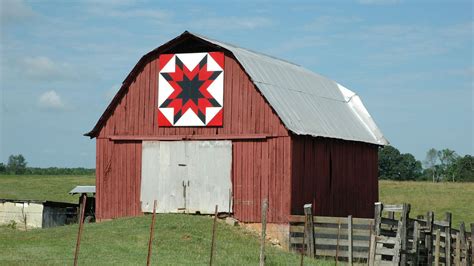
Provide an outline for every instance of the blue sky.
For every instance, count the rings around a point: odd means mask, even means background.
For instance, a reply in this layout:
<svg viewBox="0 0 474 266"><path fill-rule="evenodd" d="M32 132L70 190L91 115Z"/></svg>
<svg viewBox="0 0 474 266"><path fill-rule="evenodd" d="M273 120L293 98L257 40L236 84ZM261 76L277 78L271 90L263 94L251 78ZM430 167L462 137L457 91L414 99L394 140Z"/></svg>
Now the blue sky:
<svg viewBox="0 0 474 266"><path fill-rule="evenodd" d="M392 144L403 152L409 152L422 159L429 148L450 148L462 155L474 153L473 108L474 69L473 62L473 1L429 1L385 0L333 1L273 1L205 2L198 4L193 1L94 1L44 1L4 0L0 2L1 13L0 112L0 161L6 162L10 154L23 154L31 166L95 167L95 141L81 135L92 128L125 77L142 55L187 30L288 60L335 80L358 93L381 129Z"/></svg>

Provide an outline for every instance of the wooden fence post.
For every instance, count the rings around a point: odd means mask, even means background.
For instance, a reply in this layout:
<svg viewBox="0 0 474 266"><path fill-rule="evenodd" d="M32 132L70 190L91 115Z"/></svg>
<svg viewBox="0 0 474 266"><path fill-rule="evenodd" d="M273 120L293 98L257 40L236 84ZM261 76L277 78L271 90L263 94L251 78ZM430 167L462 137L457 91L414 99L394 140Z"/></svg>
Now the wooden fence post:
<svg viewBox="0 0 474 266"><path fill-rule="evenodd" d="M399 229L404 225L402 225L402 221L399 221L398 224L398 228L396 238L395 240L394 253L392 260L392 264L395 265L407 265L405 264L400 264L401 256L401 246L402 238L401 240L402 234L402 230Z"/></svg>
<svg viewBox="0 0 474 266"><path fill-rule="evenodd" d="M347 227L348 233L347 231L348 239L348 262L350 266L354 265L353 264L353 248L352 229L352 215L350 215L349 214L347 223L348 229Z"/></svg>
<svg viewBox="0 0 474 266"><path fill-rule="evenodd" d="M462 257L463 258L464 256L464 260L466 263L467 264L469 254L469 250L468 245L470 244L466 241L466 237L465 226L464 222L461 222L459 231L460 243L461 261L463 261Z"/></svg>
<svg viewBox="0 0 474 266"><path fill-rule="evenodd" d="M456 235L456 239L455 254L455 264L456 266L460 266L461 264L461 242L460 235L459 231Z"/></svg>
<svg viewBox="0 0 474 266"><path fill-rule="evenodd" d="M375 232L374 232L377 237L378 235L379 237L380 233L381 217L383 209L383 203L379 202L377 202L375 203L375 207L374 220Z"/></svg>
<svg viewBox="0 0 474 266"><path fill-rule="evenodd" d="M215 208L215 215L213 221L212 235L211 244L210 264L210 266L212 266L213 262L213 257L215 245L215 241L216 227L217 223L218 209L218 205L216 205Z"/></svg>
<svg viewBox="0 0 474 266"><path fill-rule="evenodd" d="M156 212L157 200L154 200L153 210L152 217L152 221L150 227L150 233L148 245L147 265L148 266L151 264L152 245L152 243L154 235L154 230L155 218Z"/></svg>
<svg viewBox="0 0 474 266"><path fill-rule="evenodd" d="M413 265L418 265L419 253L419 249L420 231L420 226L417 220L414 223L413 236L413 240L412 251L413 255L412 260Z"/></svg>
<svg viewBox="0 0 474 266"><path fill-rule="evenodd" d="M436 230L436 234L435 251L435 266L439 266L440 264L440 237L441 239L440 233L440 229Z"/></svg>
<svg viewBox="0 0 474 266"><path fill-rule="evenodd" d="M339 243L340 235L341 223L339 218L337 219L338 221L338 229L337 233L336 248L336 261L335 265L337 266L338 265L339 251Z"/></svg>
<svg viewBox="0 0 474 266"><path fill-rule="evenodd" d="M451 250L451 233L452 219L452 215L450 212L446 212L446 217L445 219L447 223L447 227L445 229L445 252L446 262L446 266L450 266L452 265Z"/></svg>
<svg viewBox="0 0 474 266"><path fill-rule="evenodd" d="M474 223L472 223L470 224L471 234L471 264L474 264Z"/></svg>
<svg viewBox="0 0 474 266"><path fill-rule="evenodd" d="M266 199L264 199L262 205L262 233L261 237L260 254L260 266L264 266L265 264L265 252L264 247L265 249L266 228L267 218L268 200Z"/></svg>
<svg viewBox="0 0 474 266"><path fill-rule="evenodd" d="M303 266L304 264L304 256L306 252L305 245L306 233L307 221L305 218L304 223L303 231L302 246L300 262L300 266Z"/></svg>
<svg viewBox="0 0 474 266"><path fill-rule="evenodd" d="M77 266L78 262L78 257L80 249L81 235L82 235L84 218L85 208L87 196L88 195L84 194L82 196L82 202L80 212L80 216L78 233L76 245L74 261L74 266Z"/></svg>
<svg viewBox="0 0 474 266"><path fill-rule="evenodd" d="M369 250L368 261L368 265L371 266L375 265L374 261L375 257L375 251L376 241L374 231L374 229L371 222L369 225Z"/></svg>
<svg viewBox="0 0 474 266"><path fill-rule="evenodd" d="M474 263L474 223L471 223L471 264Z"/></svg>
<svg viewBox="0 0 474 266"><path fill-rule="evenodd" d="M305 232L305 236L307 240L308 249L307 250L309 251L307 255L312 258L316 257L315 256L315 250L314 229L314 223L312 211L312 204L305 204L304 207L304 211L306 223Z"/></svg>
<svg viewBox="0 0 474 266"><path fill-rule="evenodd" d="M433 245L433 229L434 217L434 213L431 211L430 210L427 214L427 222L426 227L427 225L427 231L428 231L425 236L425 246L427 250L427 263L428 265L432 265L433 261L433 253L432 249Z"/></svg>
<svg viewBox="0 0 474 266"><path fill-rule="evenodd" d="M401 241L401 248L402 252L401 253L400 264L402 265L406 265L407 263L407 258L406 254L408 241L408 230L409 220L408 222L411 205L409 204L404 203L403 206L401 218L402 223L402 227L400 228L399 226L399 230L401 230L401 235L400 233Z"/></svg>

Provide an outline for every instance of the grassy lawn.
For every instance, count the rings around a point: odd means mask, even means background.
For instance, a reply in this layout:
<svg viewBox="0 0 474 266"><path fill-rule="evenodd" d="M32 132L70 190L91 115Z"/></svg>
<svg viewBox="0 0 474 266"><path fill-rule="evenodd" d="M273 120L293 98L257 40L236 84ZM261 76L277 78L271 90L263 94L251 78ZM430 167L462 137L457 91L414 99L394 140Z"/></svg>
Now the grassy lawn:
<svg viewBox="0 0 474 266"><path fill-rule="evenodd" d="M142 265L146 264L147 248L151 215L141 217L117 219L112 221L93 224L85 224L84 232L81 244L79 263L83 265ZM212 223L212 217L172 214L157 214L152 262L156 265L205 265L209 263ZM14 230L4 227L0 227L0 265L22 265L26 264L55 265L72 264L77 231L77 225L31 230L27 232ZM215 265L258 265L259 257L259 245L258 238L241 228L218 222L215 255ZM271 246L267 246L266 251L267 257L266 261L268 265L299 265L300 256L286 252ZM305 265L333 265L332 261L312 260L305 257Z"/></svg>
<svg viewBox="0 0 474 266"><path fill-rule="evenodd" d="M80 260L81 264L100 264L143 265L146 261L150 216L126 218L95 224L86 224L82 242ZM434 211L436 220L442 220L446 211L453 212L453 226L458 227L461 220L468 224L474 221L474 183L445 183L380 181L380 201L389 204L411 203L412 207L411 215L424 214L430 210ZM46 265L63 265L72 263L77 231L77 224L56 228L31 230L26 232L0 227L0 265L21 265L25 264ZM157 264L208 264L211 234L212 218L205 216L177 215L157 215L156 236L154 243L153 262ZM0 198L47 200L77 202L77 197L68 196L67 192L77 185L85 185L94 184L94 176L20 176L0 175ZM236 265L258 264L258 255L259 251L258 238L240 227L232 227L220 221L218 225L215 263L219 265L228 264ZM299 256L268 246L267 251L267 264L272 265L291 265L299 263ZM319 265L333 265L332 261L304 259L308 264Z"/></svg>
<svg viewBox="0 0 474 266"><path fill-rule="evenodd" d="M453 220L453 227L458 228L461 221L464 221L467 225L474 222L474 183L442 183L420 182L404 182L380 181L379 185L380 189L380 200L384 203L391 204L410 203L412 208L410 215L414 217L419 214L425 215L429 211L434 211L436 221L444 219L445 212L451 212Z"/></svg>
<svg viewBox="0 0 474 266"><path fill-rule="evenodd" d="M51 175L52 176L44 175L0 175L0 198L13 199L47 200L77 203L78 196L71 196L67 193L76 186L79 185L95 185L95 176Z"/></svg>

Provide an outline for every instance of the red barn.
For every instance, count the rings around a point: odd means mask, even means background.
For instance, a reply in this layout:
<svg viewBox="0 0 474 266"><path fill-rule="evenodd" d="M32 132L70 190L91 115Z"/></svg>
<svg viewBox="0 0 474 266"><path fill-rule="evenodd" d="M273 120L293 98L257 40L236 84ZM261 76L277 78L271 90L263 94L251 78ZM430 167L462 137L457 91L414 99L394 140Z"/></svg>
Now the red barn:
<svg viewBox="0 0 474 266"><path fill-rule="evenodd" d="M210 213L217 203L221 211L232 211L237 219L246 222L260 222L262 198L269 201L269 223L287 223L289 214L303 214L303 203L313 203L315 215L342 216L351 214L357 217L373 217L373 205L378 199L378 146L388 143L356 94L333 81L292 63L184 31L184 33L143 56L124 81L120 89L87 137L96 138L96 215L98 220L127 216L135 216L150 211L153 200L158 199L158 212L191 212Z"/></svg>

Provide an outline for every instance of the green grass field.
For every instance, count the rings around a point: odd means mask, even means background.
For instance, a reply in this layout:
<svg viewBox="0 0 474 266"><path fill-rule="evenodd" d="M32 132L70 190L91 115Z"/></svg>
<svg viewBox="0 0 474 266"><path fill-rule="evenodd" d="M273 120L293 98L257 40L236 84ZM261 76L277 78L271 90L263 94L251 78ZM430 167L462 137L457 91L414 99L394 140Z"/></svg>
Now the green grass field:
<svg viewBox="0 0 474 266"><path fill-rule="evenodd" d="M146 265L147 247L151 215L142 217L118 219L106 222L94 224L85 224L84 232L81 245L80 265ZM212 218L207 216L177 215L157 215L153 248L153 265L205 265L209 263L212 225ZM59 265L72 264L77 231L77 225L31 230L27 232L5 228L0 228L0 265L6 265ZM239 227L233 227L219 221L217 229L215 256L215 265L258 265L259 257L259 245L258 238ZM266 251L268 265L297 265L300 259L298 255L286 252L274 247L267 246ZM305 264L312 265L332 265L332 262L310 259L305 257Z"/></svg>
<svg viewBox="0 0 474 266"><path fill-rule="evenodd" d="M58 201L76 203L78 202L78 196L72 196L67 193L78 185L95 185L95 176L51 175L0 175L0 199L17 199L40 200Z"/></svg>
<svg viewBox="0 0 474 266"><path fill-rule="evenodd" d="M96 224L86 224L81 249L81 264L119 264L123 265L144 264L146 260L150 216L120 219ZM453 213L453 223L456 228L461 220L467 223L474 222L474 183L453 183L405 182L380 181L380 201L389 204L410 203L412 206L411 217L433 210L437 219L444 217L444 212L449 211ZM25 232L0 226L0 265L21 265L25 264L56 265L71 264L77 231L77 224L56 228L32 230ZM157 215L156 234L154 245L153 261L159 264L208 264L212 219L206 216L176 215ZM68 191L77 185L94 184L94 176L0 176L0 198L49 200L77 202L77 198L67 195ZM216 264L258 264L258 238L240 227L232 227L220 221L217 232ZM299 263L299 256L268 246L267 264L272 265L289 265ZM308 264L331 265L332 261L316 261L307 259Z"/></svg>
<svg viewBox="0 0 474 266"><path fill-rule="evenodd" d="M382 202L388 204L411 203L411 211L410 216L415 217L420 214L425 216L428 211L433 211L435 215L435 220L442 220L445 216L445 212L451 212L453 220L453 227L458 228L461 221L463 221L467 224L474 223L474 183L443 183L421 182L404 182L380 181L379 186L380 186L379 197Z"/></svg>

